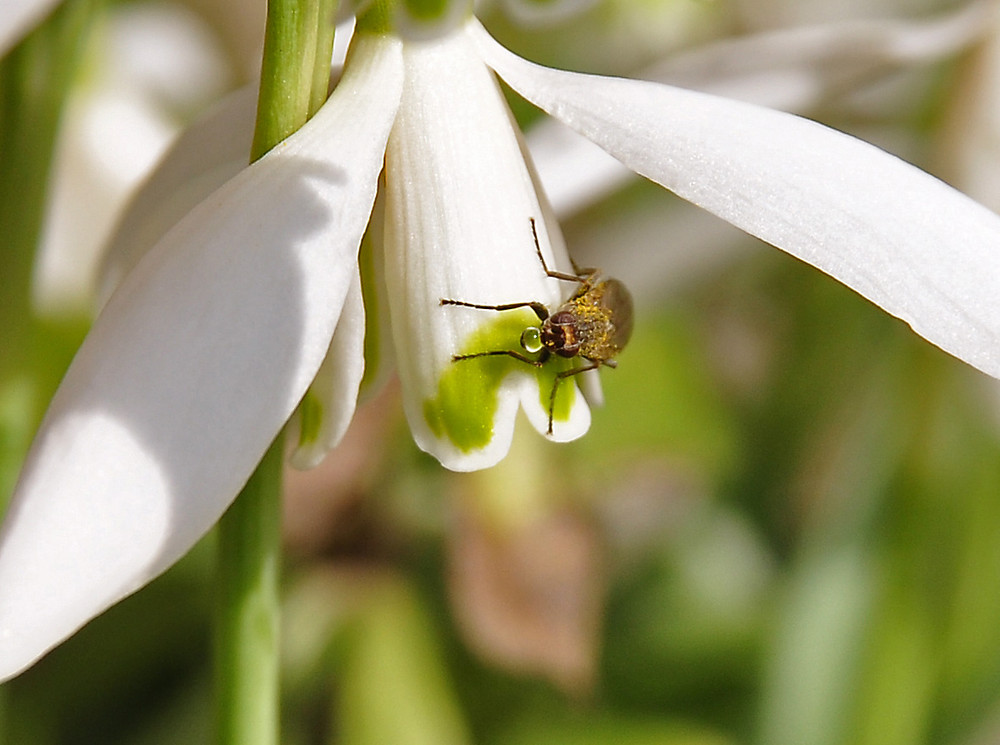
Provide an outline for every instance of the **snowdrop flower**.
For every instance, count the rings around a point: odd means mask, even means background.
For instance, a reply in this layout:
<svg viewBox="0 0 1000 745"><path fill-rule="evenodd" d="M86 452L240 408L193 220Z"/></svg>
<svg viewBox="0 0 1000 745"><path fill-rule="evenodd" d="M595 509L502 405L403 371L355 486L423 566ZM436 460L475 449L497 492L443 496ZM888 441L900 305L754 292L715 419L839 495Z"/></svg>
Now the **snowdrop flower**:
<svg viewBox="0 0 1000 745"><path fill-rule="evenodd" d="M451 356L494 348L517 348L519 333L538 320L525 308L502 313L441 305L442 297L491 305L532 300L555 306L573 289L541 272L529 224L535 218L541 252L550 268L568 270L566 253L490 69L530 101L603 147L631 169L841 280L944 349L993 376L1000 376L1000 218L939 181L867 144L794 116L660 84L559 71L534 65L503 49L473 19L441 38L413 41L365 31L358 33L342 79L320 112L297 133L208 196L163 235L112 294L59 388L29 456L0 536L0 677L11 677L105 608L162 572L211 527L235 496L311 384L323 424L304 428L307 447L334 444L352 414L362 370L363 314L356 258L384 165L382 248L395 353L408 418L417 443L451 468L483 468L505 455L518 406L543 433L548 422L545 399L558 366L533 367L509 358L453 362ZM585 401L567 383L555 413L553 439L578 437L590 423Z"/></svg>

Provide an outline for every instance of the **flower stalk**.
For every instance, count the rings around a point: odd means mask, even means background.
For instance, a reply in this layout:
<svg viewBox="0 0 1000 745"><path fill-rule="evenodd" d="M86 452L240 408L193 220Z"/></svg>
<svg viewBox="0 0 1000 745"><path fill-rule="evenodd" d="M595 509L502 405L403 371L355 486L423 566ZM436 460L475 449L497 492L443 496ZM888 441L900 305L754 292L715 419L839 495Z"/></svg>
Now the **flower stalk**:
<svg viewBox="0 0 1000 745"><path fill-rule="evenodd" d="M251 160L255 161L279 142L297 130L326 100L333 41L336 0L270 0L268 10L257 117Z"/></svg>
<svg viewBox="0 0 1000 745"><path fill-rule="evenodd" d="M218 741L220 745L274 745L279 742L279 642L280 500L282 480L283 437L279 435L237 499L219 523L218 537L217 596L215 634L216 694Z"/></svg>
<svg viewBox="0 0 1000 745"><path fill-rule="evenodd" d="M281 504L284 437L280 432L238 497L219 522L215 638L217 733L219 745L275 745L280 741L279 680ZM256 126L250 160L254 162L306 122L326 99L333 42L335 0L273 0L269 3Z"/></svg>

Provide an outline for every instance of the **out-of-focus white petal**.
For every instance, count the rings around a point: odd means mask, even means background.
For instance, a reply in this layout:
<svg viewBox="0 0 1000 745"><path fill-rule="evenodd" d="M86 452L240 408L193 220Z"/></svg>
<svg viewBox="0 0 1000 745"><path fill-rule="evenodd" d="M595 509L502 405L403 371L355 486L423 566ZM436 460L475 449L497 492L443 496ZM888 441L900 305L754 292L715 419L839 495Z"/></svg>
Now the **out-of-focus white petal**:
<svg viewBox="0 0 1000 745"><path fill-rule="evenodd" d="M63 115L55 157L50 195L36 266L33 290L35 309L48 316L90 312L93 308L97 265L127 201L163 155L180 130L179 112L198 110L217 98L229 85L227 64L216 40L200 18L187 8L162 3L115 5L102 26L101 46L86 58L87 84L75 90ZM200 196L206 196L237 171L233 170ZM243 149L241 166L246 166L249 145Z"/></svg>
<svg viewBox="0 0 1000 745"><path fill-rule="evenodd" d="M964 191L994 210L1000 210L1000 18L994 18L989 26L990 36L965 62L960 71L962 78L952 89L955 96L947 108L948 123L944 130L946 139L943 161L949 169L948 177Z"/></svg>
<svg viewBox="0 0 1000 745"><path fill-rule="evenodd" d="M11 677L102 610L162 572L211 527L238 492L312 380L326 352L356 266L356 251L367 221L402 80L399 45L389 38L360 38L350 72L321 111L303 129L211 195L162 238L113 295L80 350L55 397L29 455L0 536L0 678Z"/></svg>
<svg viewBox="0 0 1000 745"><path fill-rule="evenodd" d="M842 21L775 30L737 38L728 38L674 55L638 73L635 77L734 98L781 110L802 113L834 97L846 94L893 71L933 63L960 52L985 35L998 11L994 0L980 0L933 17L913 20L886 18Z"/></svg>
<svg viewBox="0 0 1000 745"><path fill-rule="evenodd" d="M527 133L528 146L537 167L540 181L549 197L556 214L566 218L609 195L636 177L634 173L600 147L555 119L547 118L534 125Z"/></svg>
<svg viewBox="0 0 1000 745"><path fill-rule="evenodd" d="M518 350L521 330L539 321L527 308L502 312L440 305L441 298L492 305L535 300L554 307L574 289L571 283L547 278L535 250L529 219L536 218L541 247L551 268L569 269L551 253L548 230L496 81L472 48L466 35L456 34L441 41L405 44L406 85L386 154L385 262L392 326L406 412L416 443L450 468L464 471L496 464L508 451L519 400L536 428L546 431L548 420L547 401L557 361L551 360L543 371L506 356L452 362L452 355L504 349ZM554 422L554 439L570 439L583 433L589 424L589 412L570 381L561 386L576 399Z"/></svg>
<svg viewBox="0 0 1000 745"><path fill-rule="evenodd" d="M613 261L617 278L625 283L633 295L638 313L642 315L645 306L660 303L665 295L679 292L758 252L768 250L764 244L749 239L742 231L686 201L671 198L659 201L656 208L650 207L655 195L648 196L597 220L584 219L572 227L570 237L577 263L587 266L607 266L609 258Z"/></svg>
<svg viewBox="0 0 1000 745"><path fill-rule="evenodd" d="M299 408L299 443L291 458L292 465L301 469L313 468L318 465L329 451L339 443L347 429L355 411L359 389L365 368L365 311L360 276L356 271L325 359Z"/></svg>
<svg viewBox="0 0 1000 745"><path fill-rule="evenodd" d="M824 0L749 0L735 0L731 12L750 28L775 28L852 19L859 19L875 21L887 17L916 14L942 3L930 3L925 0L844 0L834 3Z"/></svg>
<svg viewBox="0 0 1000 745"><path fill-rule="evenodd" d="M89 316L93 303L95 279L102 249L129 194L150 170L176 134L177 126L136 96L133 91L106 89L70 99L56 149L47 207L33 280L33 307L40 315L48 317L80 315ZM115 141L114 147L108 147L108 141Z"/></svg>
<svg viewBox="0 0 1000 745"><path fill-rule="evenodd" d="M4 55L14 46L38 23L58 4L58 0L4 0L0 9L0 58Z"/></svg>
<svg viewBox="0 0 1000 745"><path fill-rule="evenodd" d="M596 4L596 0L503 0L503 6L509 16L519 25L531 28L542 28L568 22L572 18L587 11Z"/></svg>
<svg viewBox="0 0 1000 745"><path fill-rule="evenodd" d="M1000 374L1000 217L920 170L868 144L805 119L743 103L648 82L594 76L547 69L517 58L494 42L480 26L473 26L479 49L492 67L520 94L602 146L630 168L747 231L825 271L907 323L929 341L995 377Z"/></svg>

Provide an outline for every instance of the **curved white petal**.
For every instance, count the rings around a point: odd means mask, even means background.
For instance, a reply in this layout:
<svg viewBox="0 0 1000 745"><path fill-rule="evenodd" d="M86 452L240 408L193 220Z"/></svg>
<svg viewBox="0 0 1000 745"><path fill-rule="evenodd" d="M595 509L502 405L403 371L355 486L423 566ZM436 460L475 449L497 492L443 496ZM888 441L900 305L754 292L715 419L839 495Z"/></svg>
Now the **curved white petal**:
<svg viewBox="0 0 1000 745"><path fill-rule="evenodd" d="M249 159L256 109L257 85L248 85L230 94L179 136L148 179L132 198L123 215L107 248L99 271L98 286L99 305L103 305L121 280L165 233L197 204L245 167Z"/></svg>
<svg viewBox="0 0 1000 745"><path fill-rule="evenodd" d="M4 55L14 46L38 23L58 4L58 0L4 0L0 9L0 58Z"/></svg>
<svg viewBox="0 0 1000 745"><path fill-rule="evenodd" d="M789 112L804 113L856 91L904 67L926 65L952 55L973 44L990 30L997 8L993 0L969 4L930 20L866 19L776 30L744 37L726 39L672 55L656 65L637 71L634 77L725 96ZM544 187L558 215L565 217L605 197L635 177L634 173L605 151L556 119L544 118L530 128L526 136Z"/></svg>
<svg viewBox="0 0 1000 745"><path fill-rule="evenodd" d="M502 349L519 350L520 331L538 321L530 310L495 311L440 305L442 298L485 304L537 301L553 307L575 289L570 283L547 278L536 253L529 218L536 218L540 242L551 268L556 268L536 194L495 79L473 50L465 33L433 42L404 44L406 85L386 154L385 266L393 333L406 413L417 444L453 470L470 470L496 464L508 451L519 400L536 428L546 431L548 418L535 368L506 356L452 362L452 355ZM569 439L583 433L589 424L589 411L579 398L570 406L569 419L554 421L554 439Z"/></svg>
<svg viewBox="0 0 1000 745"><path fill-rule="evenodd" d="M648 82L594 76L547 69L519 59L499 46L479 27L474 27L478 47L491 66L520 94L605 148L630 168L743 229L825 271L907 323L926 339L987 373L1000 378L1000 217L935 178L868 144L805 119L725 99Z"/></svg>
<svg viewBox="0 0 1000 745"><path fill-rule="evenodd" d="M203 199L246 166L253 138L257 104L257 83L252 83L230 93L184 131L170 147L143 185L130 200L109 242L99 269L98 284L98 307L102 306L119 282L175 223ZM331 71L331 83L335 84L342 72L341 64L335 64ZM342 63L344 55L338 48L334 56ZM350 39L352 22L343 35Z"/></svg>
<svg viewBox="0 0 1000 745"><path fill-rule="evenodd" d="M235 496L313 378L325 354L356 265L356 252L373 201L386 138L397 106L402 74L398 42L364 39L351 70L322 111L298 133L215 192L169 232L117 289L81 348L54 399L30 453L0 535L0 679L14 675L99 612L162 572L210 528Z"/></svg>
<svg viewBox="0 0 1000 745"><path fill-rule="evenodd" d="M338 444L349 426L357 404L359 388L365 371L365 312L360 275L356 270L327 353L305 398L299 408L299 443L291 457L292 466L302 469L313 468L319 464L330 450Z"/></svg>

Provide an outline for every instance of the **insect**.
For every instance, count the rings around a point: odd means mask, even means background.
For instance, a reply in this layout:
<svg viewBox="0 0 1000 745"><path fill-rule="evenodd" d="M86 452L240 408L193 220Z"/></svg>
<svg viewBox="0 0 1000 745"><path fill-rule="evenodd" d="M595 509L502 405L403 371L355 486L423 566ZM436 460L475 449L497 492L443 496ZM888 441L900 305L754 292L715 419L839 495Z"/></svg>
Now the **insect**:
<svg viewBox="0 0 1000 745"><path fill-rule="evenodd" d="M539 368L553 355L565 358L581 357L587 363L556 374L549 398L547 435L552 435L554 406L559 385L569 377L604 366L613 368L617 366L615 359L629 340L633 326L633 303L629 291L619 280L602 277L598 269L579 270L574 266L575 274L552 271L547 266L539 244L534 217L530 221L536 252L547 277L578 283L575 292L553 312L539 301L523 301L496 305L482 304L442 298L439 304L497 311L503 311L526 307L531 309L539 319L540 325L527 327L520 336L521 351L509 349L485 351L471 354L453 355L453 362L489 356L507 356ZM535 358L526 356L523 352L539 355Z"/></svg>

